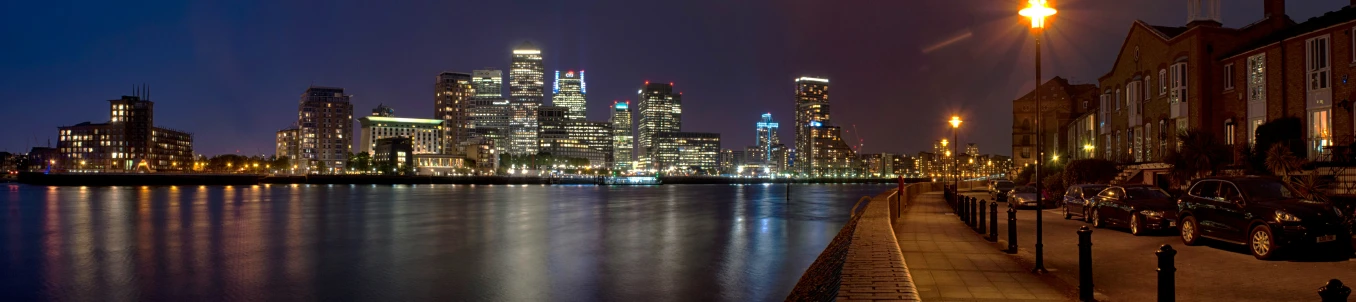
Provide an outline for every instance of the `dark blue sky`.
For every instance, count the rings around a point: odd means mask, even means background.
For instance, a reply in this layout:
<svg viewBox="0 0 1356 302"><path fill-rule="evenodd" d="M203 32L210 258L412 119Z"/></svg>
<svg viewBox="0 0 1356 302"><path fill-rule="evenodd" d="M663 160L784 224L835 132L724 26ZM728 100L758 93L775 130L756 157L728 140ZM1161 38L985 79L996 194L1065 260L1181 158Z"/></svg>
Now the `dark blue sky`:
<svg viewBox="0 0 1356 302"><path fill-rule="evenodd" d="M107 121L106 100L130 94L133 85L148 83L157 106L156 125L194 132L197 153L273 153L274 132L295 120L298 97L309 84L339 86L354 95L355 113L363 114L381 102L396 108L398 116L431 117L434 76L444 70L467 72L485 67L507 69L511 47L527 40L543 48L547 70L587 69L591 120L606 120L610 101L632 99L644 81L674 82L684 94L684 131L721 132L724 148L741 148L754 142L754 125L761 113L770 112L784 125L783 143L792 144L793 79L804 74L831 78L832 122L857 133L844 134L850 140L864 139L864 152L915 152L930 147L930 140L950 135L944 120L955 111L963 114L962 141L978 143L983 153L1010 154L1011 100L1034 84L1031 40L1015 12L1024 1L1003 0L813 1L798 0L568 1L277 1L6 1L0 5L0 89L5 95L0 117L0 151L22 151L55 139L56 126ZM1092 82L1107 71L1133 19L1173 26L1185 24L1185 0L1114 1L1062 0L1047 41L1045 76L1061 75L1079 82ZM1225 0L1223 16L1225 26L1238 27L1262 18L1261 0ZM1291 0L1287 13L1298 22L1351 3L1344 0Z"/></svg>

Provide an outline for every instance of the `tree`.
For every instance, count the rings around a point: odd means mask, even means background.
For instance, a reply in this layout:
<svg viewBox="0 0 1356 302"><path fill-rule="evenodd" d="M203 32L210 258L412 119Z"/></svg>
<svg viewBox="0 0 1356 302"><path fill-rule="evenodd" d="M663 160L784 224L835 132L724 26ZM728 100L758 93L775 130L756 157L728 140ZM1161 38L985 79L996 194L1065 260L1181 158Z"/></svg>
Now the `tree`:
<svg viewBox="0 0 1356 302"><path fill-rule="evenodd" d="M270 164L274 169L281 170L288 170L292 169L292 166L290 158L286 156L275 156Z"/></svg>
<svg viewBox="0 0 1356 302"><path fill-rule="evenodd" d="M1269 154L1274 145L1280 145L1289 149L1291 154L1304 154L1305 150L1303 134L1303 123L1298 117L1282 117L1261 125L1256 129L1255 142L1251 151L1247 155L1249 171L1258 174L1269 174L1274 172L1266 165Z"/></svg>
<svg viewBox="0 0 1356 302"><path fill-rule="evenodd" d="M317 161L316 170L317 168L318 173L323 174L328 174L330 173L328 165L326 161L321 160L323 161Z"/></svg>
<svg viewBox="0 0 1356 302"><path fill-rule="evenodd" d="M1213 134L1197 129L1192 129L1178 133L1178 139L1180 146L1179 150L1169 150L1163 161L1174 166L1169 172L1177 184L1184 184L1193 179L1206 176L1215 175L1228 161L1232 152L1228 146L1219 142Z"/></svg>
<svg viewBox="0 0 1356 302"><path fill-rule="evenodd" d="M1104 159L1083 159L1071 161L1064 169L1064 178L1068 185L1079 184L1108 184L1116 177L1119 172L1115 163Z"/></svg>
<svg viewBox="0 0 1356 302"><path fill-rule="evenodd" d="M1021 168L1013 182L1019 185L1023 185L1032 182L1032 177L1035 171L1034 166L1029 166L1029 165Z"/></svg>
<svg viewBox="0 0 1356 302"><path fill-rule="evenodd" d="M350 153L347 162L349 167L354 170L364 173L366 173L371 170L372 166L371 165L372 161L371 154L367 152L361 152L356 154Z"/></svg>
<svg viewBox="0 0 1356 302"><path fill-rule="evenodd" d="M1280 176L1283 181L1292 185L1296 190L1296 194L1301 197L1312 200L1327 201L1326 197L1319 188L1317 170L1311 170L1306 175L1303 168L1309 161L1296 155L1284 144L1275 144L1267 153L1265 163L1268 169L1273 173Z"/></svg>
<svg viewBox="0 0 1356 302"><path fill-rule="evenodd" d="M1053 194L1058 194L1065 191L1067 188L1066 180L1063 172L1055 172L1047 176L1042 179L1042 184L1047 192L1051 192Z"/></svg>

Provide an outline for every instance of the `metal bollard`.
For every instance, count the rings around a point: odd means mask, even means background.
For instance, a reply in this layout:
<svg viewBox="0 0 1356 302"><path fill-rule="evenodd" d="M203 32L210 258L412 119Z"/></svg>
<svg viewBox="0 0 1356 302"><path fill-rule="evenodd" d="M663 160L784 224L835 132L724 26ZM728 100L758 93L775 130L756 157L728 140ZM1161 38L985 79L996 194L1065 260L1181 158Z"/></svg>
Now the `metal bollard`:
<svg viewBox="0 0 1356 302"><path fill-rule="evenodd" d="M997 229L998 231L998 220L997 201L989 204L989 221L990 219L988 241L992 242L996 242L998 238Z"/></svg>
<svg viewBox="0 0 1356 302"><path fill-rule="evenodd" d="M1090 302L1094 301L1093 295L1092 245L1091 240L1092 230L1084 224L1077 232L1079 240L1078 242L1079 272L1079 297L1080 301Z"/></svg>
<svg viewBox="0 0 1356 302"><path fill-rule="evenodd" d="M1349 287L1344 286L1342 282L1337 279L1332 279L1324 286L1319 288L1318 292L1323 302L1345 302L1352 291Z"/></svg>
<svg viewBox="0 0 1356 302"><path fill-rule="evenodd" d="M1163 302L1171 302L1175 301L1175 279L1174 275L1175 271L1174 261L1174 257L1177 252L1169 245L1164 245L1155 253L1158 257L1158 301Z"/></svg>
<svg viewBox="0 0 1356 302"><path fill-rule="evenodd" d="M1016 211L1012 204L1009 204L1007 212L1008 214L1008 248L1007 253L1012 254L1017 253L1017 248Z"/></svg>
<svg viewBox="0 0 1356 302"><path fill-rule="evenodd" d="M978 198L971 197L971 202L968 207L970 212L968 217L971 228L974 229L978 227L978 217L976 217L978 213L977 206L978 208Z"/></svg>
<svg viewBox="0 0 1356 302"><path fill-rule="evenodd" d="M965 203L963 202L958 202L957 205L957 212L958 210L957 216L959 220L965 221Z"/></svg>
<svg viewBox="0 0 1356 302"><path fill-rule="evenodd" d="M975 229L979 234L985 234L986 228L987 228L986 219L987 214L984 200L978 200L978 207L979 213L978 218L978 222Z"/></svg>

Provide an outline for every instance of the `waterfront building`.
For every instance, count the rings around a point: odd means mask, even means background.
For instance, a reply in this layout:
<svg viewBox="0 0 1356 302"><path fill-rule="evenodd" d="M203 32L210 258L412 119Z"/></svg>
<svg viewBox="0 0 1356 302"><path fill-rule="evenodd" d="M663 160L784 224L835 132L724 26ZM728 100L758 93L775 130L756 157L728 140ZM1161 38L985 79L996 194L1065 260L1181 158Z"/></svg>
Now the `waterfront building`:
<svg viewBox="0 0 1356 302"><path fill-rule="evenodd" d="M651 83L647 81L643 89L639 90L639 110L638 137L640 161L642 167L650 169L658 169L655 159L656 154L655 139L659 133L672 132L681 132L681 93L674 93L672 83Z"/></svg>
<svg viewBox="0 0 1356 302"><path fill-rule="evenodd" d="M290 162L294 163L298 160L300 152L300 130L295 124L287 128L276 132L276 141L275 156L281 158L288 158Z"/></svg>
<svg viewBox="0 0 1356 302"><path fill-rule="evenodd" d="M757 160L770 163L773 159L773 153L776 145L780 145L780 140L778 135L779 123L773 121L770 113L763 113L760 120L756 125L756 147L758 151L756 155Z"/></svg>
<svg viewBox="0 0 1356 302"><path fill-rule="evenodd" d="M676 132L661 132L654 135L654 168L661 173L672 175L714 175L719 174L720 136L716 133Z"/></svg>
<svg viewBox="0 0 1356 302"><path fill-rule="evenodd" d="M1070 160L1085 159L1095 158L1097 145L1097 113L1095 108L1075 117L1066 127L1066 141L1068 142L1060 154L1067 154Z"/></svg>
<svg viewBox="0 0 1356 302"><path fill-rule="evenodd" d="M485 152L496 154L505 153L509 145L511 110L510 101L502 95L502 70L473 70L473 84L475 91L475 95L471 102L470 115L469 119L471 124L470 136L474 138L474 145L478 148L491 148L487 150L476 151L483 156L489 155ZM497 154L489 157L493 163L482 161L477 162L478 166L488 165L497 167ZM470 146L462 148L468 150ZM489 169L493 171L498 169Z"/></svg>
<svg viewBox="0 0 1356 302"><path fill-rule="evenodd" d="M594 122L568 119L567 114L569 109L562 106L543 106L539 110L540 136L539 147L540 153L547 154L557 157L572 158L583 158L589 161L588 166L598 168L605 168L611 163L612 153L612 130L609 122Z"/></svg>
<svg viewBox="0 0 1356 302"><path fill-rule="evenodd" d="M813 177L824 176L847 176L854 175L859 164L855 152L841 137L841 128L832 125L830 116L829 79L810 77L800 77L795 80L796 91L795 95L796 115L796 147L798 156L795 160L797 172Z"/></svg>
<svg viewBox="0 0 1356 302"><path fill-rule="evenodd" d="M383 174L404 175L412 175L416 166L414 159L414 150L413 140L409 137L399 136L376 139L374 143L374 152L372 156L372 163L374 167L378 172Z"/></svg>
<svg viewBox="0 0 1356 302"><path fill-rule="evenodd" d="M85 122L71 126L59 127L58 151L59 159L55 165L62 170L74 172L136 172L182 171L191 169L193 137L190 133L154 126L154 103L141 94L137 96L124 96L119 99L109 101L110 119L105 123L95 123Z"/></svg>
<svg viewBox="0 0 1356 302"><path fill-rule="evenodd" d="M516 155L535 154L539 151L537 110L542 104L544 97L544 72L542 51L530 43L525 43L514 49L510 69L510 97L508 143L507 153Z"/></svg>
<svg viewBox="0 0 1356 302"><path fill-rule="evenodd" d="M440 119L399 118L394 116L394 110L381 105L378 110L374 110L374 115L359 118L360 130L360 144L359 152L374 152L376 146L381 139L396 137L405 137L412 139L412 154L441 154L445 145L443 141L444 135L445 121Z"/></svg>
<svg viewBox="0 0 1356 302"><path fill-rule="evenodd" d="M626 172L630 171L635 168L634 164L635 160L634 155L634 126L632 122L632 114L630 108L629 101L621 102L614 101L611 119L611 125L613 132L613 169L617 171Z"/></svg>
<svg viewBox="0 0 1356 302"><path fill-rule="evenodd" d="M472 74L450 72L442 72L435 78L435 95L434 114L435 118L445 121L443 127L443 134L441 150L448 154L464 154L462 143L468 140L474 126L471 120L471 113L472 99L476 92Z"/></svg>
<svg viewBox="0 0 1356 302"><path fill-rule="evenodd" d="M474 91L474 97L479 99L490 98L503 98L504 96L502 92L503 80L502 70L490 69L485 69L481 70L472 70L472 83Z"/></svg>
<svg viewBox="0 0 1356 302"><path fill-rule="evenodd" d="M1034 93L1030 92L1013 101L1012 153L1017 159L1019 166L1034 164L1040 155L1035 148L1038 135L1041 139L1042 148L1048 152L1053 151L1067 150L1072 144L1061 134L1066 132L1068 123L1076 116L1095 108L1098 88L1092 84L1073 84L1065 78L1055 77L1040 86L1041 92L1040 125L1036 125L1037 111L1035 107Z"/></svg>
<svg viewBox="0 0 1356 302"><path fill-rule="evenodd" d="M300 160L294 162L302 171L322 173L335 173L345 170L347 155L352 149L352 119L353 108L350 95L345 94L343 88L332 87L310 86L300 97L297 121L300 139Z"/></svg>
<svg viewBox="0 0 1356 302"><path fill-rule="evenodd" d="M586 83L584 77L584 71L581 70L577 73L573 71L567 71L562 75L558 69L555 73L556 80L553 87L552 106L567 107L566 118L573 120L582 120L586 119L587 110L586 107Z"/></svg>

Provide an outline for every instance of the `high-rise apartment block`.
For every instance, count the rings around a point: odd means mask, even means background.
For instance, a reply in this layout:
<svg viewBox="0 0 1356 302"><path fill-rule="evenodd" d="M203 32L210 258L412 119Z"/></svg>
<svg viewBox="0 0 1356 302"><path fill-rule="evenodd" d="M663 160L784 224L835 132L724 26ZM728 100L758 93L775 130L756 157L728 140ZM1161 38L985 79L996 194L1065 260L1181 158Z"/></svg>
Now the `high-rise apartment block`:
<svg viewBox="0 0 1356 302"><path fill-rule="evenodd" d="M469 140L474 125L471 120L471 108L476 86L473 82L472 74L449 72L443 72L437 76L435 83L435 118L445 121L443 125L443 146L439 147L443 153L452 154L464 154L463 144Z"/></svg>
<svg viewBox="0 0 1356 302"><path fill-rule="evenodd" d="M537 110L542 104L544 97L544 72L542 51L530 43L524 43L513 50L510 71L510 116L509 135L507 153L518 155L538 153L538 129Z"/></svg>
<svg viewBox="0 0 1356 302"><path fill-rule="evenodd" d="M672 83L654 83L646 82L645 87L639 91L639 110L638 139L640 147L640 161L642 166L649 169L658 169L654 159L656 150L654 138L659 134L666 132L681 132L681 93L674 93Z"/></svg>
<svg viewBox="0 0 1356 302"><path fill-rule="evenodd" d="M334 173L344 170L348 154L352 149L352 111L351 95L344 94L344 88L311 86L301 95L298 108L299 154L300 159L293 163L300 163L301 170L322 173Z"/></svg>
<svg viewBox="0 0 1356 302"><path fill-rule="evenodd" d="M856 165L856 153L841 139L841 129L831 125L829 99L829 80L824 78L802 77L795 80L796 88L796 139L797 157L795 161L797 171L809 176L838 176L852 173Z"/></svg>
<svg viewBox="0 0 1356 302"><path fill-rule="evenodd" d="M613 134L613 170L624 172L634 169L634 131L629 101L623 102L614 102L611 118L611 123Z"/></svg>
<svg viewBox="0 0 1356 302"><path fill-rule="evenodd" d="M143 94L136 96L124 96L118 100L109 100L110 118L108 123L96 123L85 122L72 126L59 127L58 157L53 164L63 170L77 172L133 172L181 171L191 169L193 157L192 150L192 135L185 132L154 126L154 104Z"/></svg>
<svg viewBox="0 0 1356 302"><path fill-rule="evenodd" d="M573 71L566 71L563 75L558 69L555 73L556 79L553 88L553 100L552 105L568 108L565 118L575 120L584 120L586 117L586 83L584 79L584 71L581 70L577 73Z"/></svg>

